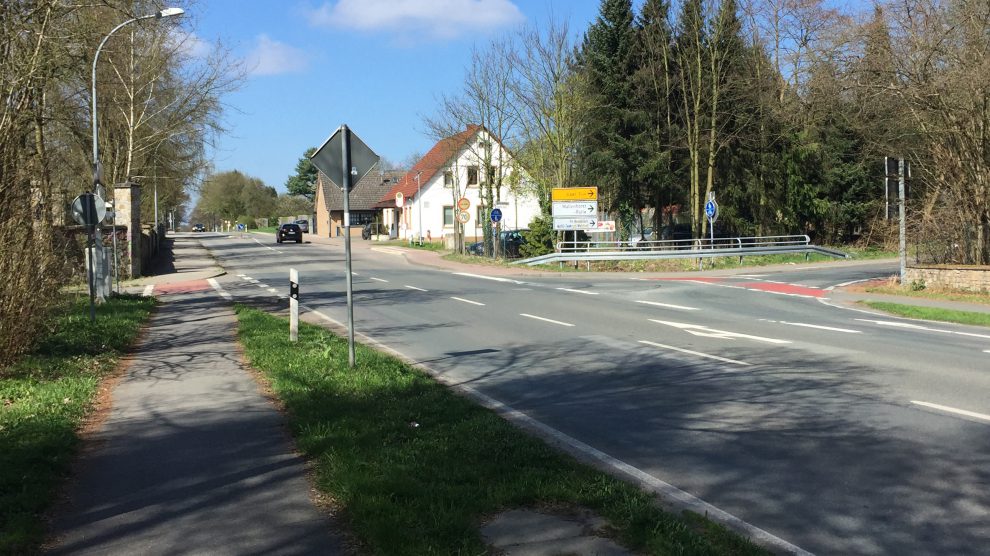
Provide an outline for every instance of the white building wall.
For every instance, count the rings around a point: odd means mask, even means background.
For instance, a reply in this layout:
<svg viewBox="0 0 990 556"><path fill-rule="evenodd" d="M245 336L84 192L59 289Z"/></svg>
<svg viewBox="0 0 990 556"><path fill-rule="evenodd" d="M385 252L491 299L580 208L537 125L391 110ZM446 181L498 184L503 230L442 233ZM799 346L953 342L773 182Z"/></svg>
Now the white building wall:
<svg viewBox="0 0 990 556"><path fill-rule="evenodd" d="M451 162L448 168L439 170L429 181L421 184L422 206L416 196L406 199L404 209L407 228L401 235L405 238L413 238L419 235L420 212L422 212L422 234L435 240L454 233L454 226L444 226L444 207L455 207L454 187L444 187L444 171L456 171L459 190L471 203L469 210L470 218L465 225L465 237L470 239L475 237L479 239L483 236L483 222L479 219L478 208L480 204L482 185L467 185L469 166L482 166L474 150L464 147L457 158L456 163ZM498 206L502 211L501 229L506 230L527 228L534 217L540 214L539 203L534 195L515 195L510 192L507 184L502 186L501 201ZM505 172L502 182L507 182L507 176L513 171L510 166ZM506 151L503 155L503 160L508 160L509 156ZM481 218L488 219L489 215L487 210ZM492 142L497 148L499 143ZM455 216L458 209L454 208Z"/></svg>

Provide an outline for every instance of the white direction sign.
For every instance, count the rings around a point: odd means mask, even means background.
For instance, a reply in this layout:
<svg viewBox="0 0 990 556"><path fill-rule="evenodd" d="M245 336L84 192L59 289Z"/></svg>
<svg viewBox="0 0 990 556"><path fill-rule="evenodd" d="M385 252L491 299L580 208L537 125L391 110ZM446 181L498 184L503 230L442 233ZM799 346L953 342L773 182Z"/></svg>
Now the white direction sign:
<svg viewBox="0 0 990 556"><path fill-rule="evenodd" d="M554 218L561 217L596 217L598 210L598 205L597 201L554 201L552 204L552 214Z"/></svg>
<svg viewBox="0 0 990 556"><path fill-rule="evenodd" d="M553 220L553 229L556 231L581 231L590 230L596 228L597 222L597 218L593 217L587 218L578 217L568 218L561 218L555 217Z"/></svg>

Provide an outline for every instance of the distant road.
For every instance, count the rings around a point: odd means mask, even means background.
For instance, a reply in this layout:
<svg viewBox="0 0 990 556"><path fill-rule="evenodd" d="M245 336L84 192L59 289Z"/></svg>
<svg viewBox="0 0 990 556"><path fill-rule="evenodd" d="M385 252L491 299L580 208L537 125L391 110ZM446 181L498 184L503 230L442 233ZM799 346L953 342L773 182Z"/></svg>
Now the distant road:
<svg viewBox="0 0 990 556"><path fill-rule="evenodd" d="M990 330L955 325L920 323L833 306L828 299L830 286L897 273L896 263L885 261L852 265L793 265L785 270L743 269L726 277L693 273L674 278L573 273L547 277L490 278L483 267L465 273L413 266L393 247L369 248L363 242L353 255L356 330L617 459L677 487L803 549L820 554L986 554L990 534ZM221 284L237 299L286 295L289 266L300 270L303 303L333 319L346 323L343 252L339 247L312 244L279 246L258 236L201 238L228 271Z"/></svg>

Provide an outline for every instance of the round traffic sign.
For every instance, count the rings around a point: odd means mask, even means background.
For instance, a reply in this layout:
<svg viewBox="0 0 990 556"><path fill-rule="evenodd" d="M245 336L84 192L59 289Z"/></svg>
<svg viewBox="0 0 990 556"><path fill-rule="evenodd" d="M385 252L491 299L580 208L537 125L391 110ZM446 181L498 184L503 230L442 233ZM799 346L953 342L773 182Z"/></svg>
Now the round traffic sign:
<svg viewBox="0 0 990 556"><path fill-rule="evenodd" d="M502 218L502 213L501 209L497 208L492 208L490 218L493 223L499 223Z"/></svg>
<svg viewBox="0 0 990 556"><path fill-rule="evenodd" d="M708 200L705 205L705 213L709 221L714 221L717 219L718 211L718 206L714 199Z"/></svg>
<svg viewBox="0 0 990 556"><path fill-rule="evenodd" d="M471 204L470 200L465 197L461 197L457 202L457 208L462 211L466 211L470 208Z"/></svg>
<svg viewBox="0 0 990 556"><path fill-rule="evenodd" d="M470 218L470 214L467 210L463 210L458 212L457 216L457 220L462 224L464 224L468 222Z"/></svg>
<svg viewBox="0 0 990 556"><path fill-rule="evenodd" d="M90 226L94 226L100 223L104 218L106 214L106 203L92 193L87 192L80 195L74 199L71 207L72 215L75 221L81 225Z"/></svg>
<svg viewBox="0 0 990 556"><path fill-rule="evenodd" d="M402 192L397 192L395 196L395 204L397 208L402 208L404 203L404 197Z"/></svg>

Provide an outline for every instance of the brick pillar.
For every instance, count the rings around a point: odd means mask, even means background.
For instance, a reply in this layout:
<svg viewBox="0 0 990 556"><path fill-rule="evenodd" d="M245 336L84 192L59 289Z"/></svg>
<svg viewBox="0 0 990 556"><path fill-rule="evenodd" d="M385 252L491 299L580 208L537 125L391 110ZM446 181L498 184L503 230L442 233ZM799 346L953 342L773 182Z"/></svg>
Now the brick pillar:
<svg viewBox="0 0 990 556"><path fill-rule="evenodd" d="M142 260L141 249L140 191L140 186L136 183L128 181L114 186L115 211L115 226L127 227L126 237L127 241L126 253L130 263L121 268L121 273L126 272L131 279L141 275L141 264Z"/></svg>

